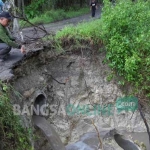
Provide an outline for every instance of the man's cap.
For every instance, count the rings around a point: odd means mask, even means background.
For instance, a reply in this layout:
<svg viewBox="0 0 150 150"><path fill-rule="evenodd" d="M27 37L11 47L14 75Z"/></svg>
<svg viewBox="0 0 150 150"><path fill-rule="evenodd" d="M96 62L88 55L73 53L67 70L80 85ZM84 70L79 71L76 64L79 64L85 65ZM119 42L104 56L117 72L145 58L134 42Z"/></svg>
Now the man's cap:
<svg viewBox="0 0 150 150"><path fill-rule="evenodd" d="M4 12L0 13L0 19L2 17L6 18L10 20L12 20L13 17L8 13L10 12Z"/></svg>

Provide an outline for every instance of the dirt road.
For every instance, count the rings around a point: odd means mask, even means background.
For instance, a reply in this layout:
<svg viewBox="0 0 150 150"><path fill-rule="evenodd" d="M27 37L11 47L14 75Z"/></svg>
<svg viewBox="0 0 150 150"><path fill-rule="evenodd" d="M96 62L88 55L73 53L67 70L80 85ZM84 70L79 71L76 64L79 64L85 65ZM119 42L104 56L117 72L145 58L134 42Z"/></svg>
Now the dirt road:
<svg viewBox="0 0 150 150"><path fill-rule="evenodd" d="M101 10L100 8L96 10L96 14L95 17L92 18L90 13L85 15L84 15L77 17L69 19L63 20L64 21L60 21L53 23L44 25L44 27L48 33L52 32L55 33L59 30L60 30L66 26L70 25L74 25L74 26L78 24L78 23L92 21L92 20L100 18ZM35 28L37 29L35 31L34 27L29 27L31 28L27 28L23 29L23 34L25 37L36 38L40 36L40 37L44 35L45 33L39 29ZM41 24L40 27L43 27ZM90 10L88 11L90 12Z"/></svg>

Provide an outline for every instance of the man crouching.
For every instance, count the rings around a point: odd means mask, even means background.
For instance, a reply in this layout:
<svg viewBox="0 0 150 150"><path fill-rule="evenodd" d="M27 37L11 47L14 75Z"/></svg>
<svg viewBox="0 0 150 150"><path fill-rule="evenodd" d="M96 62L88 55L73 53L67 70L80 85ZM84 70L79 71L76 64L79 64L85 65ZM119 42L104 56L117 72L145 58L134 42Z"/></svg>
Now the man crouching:
<svg viewBox="0 0 150 150"><path fill-rule="evenodd" d="M13 40L10 36L6 28L9 24L12 19L11 15L7 12L2 12L0 15L0 62L4 61L9 54L9 51L10 53L12 47L15 48L20 49L21 53L25 53L25 50L23 45L20 45L13 41Z"/></svg>

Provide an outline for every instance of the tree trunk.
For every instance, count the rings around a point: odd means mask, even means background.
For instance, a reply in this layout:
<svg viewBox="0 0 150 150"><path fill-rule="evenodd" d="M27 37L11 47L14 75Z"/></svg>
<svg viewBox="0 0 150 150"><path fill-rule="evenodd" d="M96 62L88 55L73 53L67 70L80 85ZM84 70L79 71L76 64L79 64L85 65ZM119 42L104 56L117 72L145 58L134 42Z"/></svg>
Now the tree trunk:
<svg viewBox="0 0 150 150"><path fill-rule="evenodd" d="M83 5L83 0L80 0L80 7L84 6Z"/></svg>
<svg viewBox="0 0 150 150"><path fill-rule="evenodd" d="M22 0L22 16L25 17L26 17L25 14L25 9L24 0Z"/></svg>
<svg viewBox="0 0 150 150"><path fill-rule="evenodd" d="M17 6L19 9L20 11L21 9L21 0L17 0Z"/></svg>

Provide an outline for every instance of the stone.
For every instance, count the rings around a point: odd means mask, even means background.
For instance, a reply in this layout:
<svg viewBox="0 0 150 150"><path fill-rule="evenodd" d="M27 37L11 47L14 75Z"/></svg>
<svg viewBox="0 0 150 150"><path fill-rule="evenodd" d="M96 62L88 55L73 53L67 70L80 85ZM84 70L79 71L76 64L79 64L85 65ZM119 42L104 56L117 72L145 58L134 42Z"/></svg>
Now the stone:
<svg viewBox="0 0 150 150"><path fill-rule="evenodd" d="M34 92L35 90L36 89L32 88L29 90L24 92L23 95L25 98L29 98Z"/></svg>

